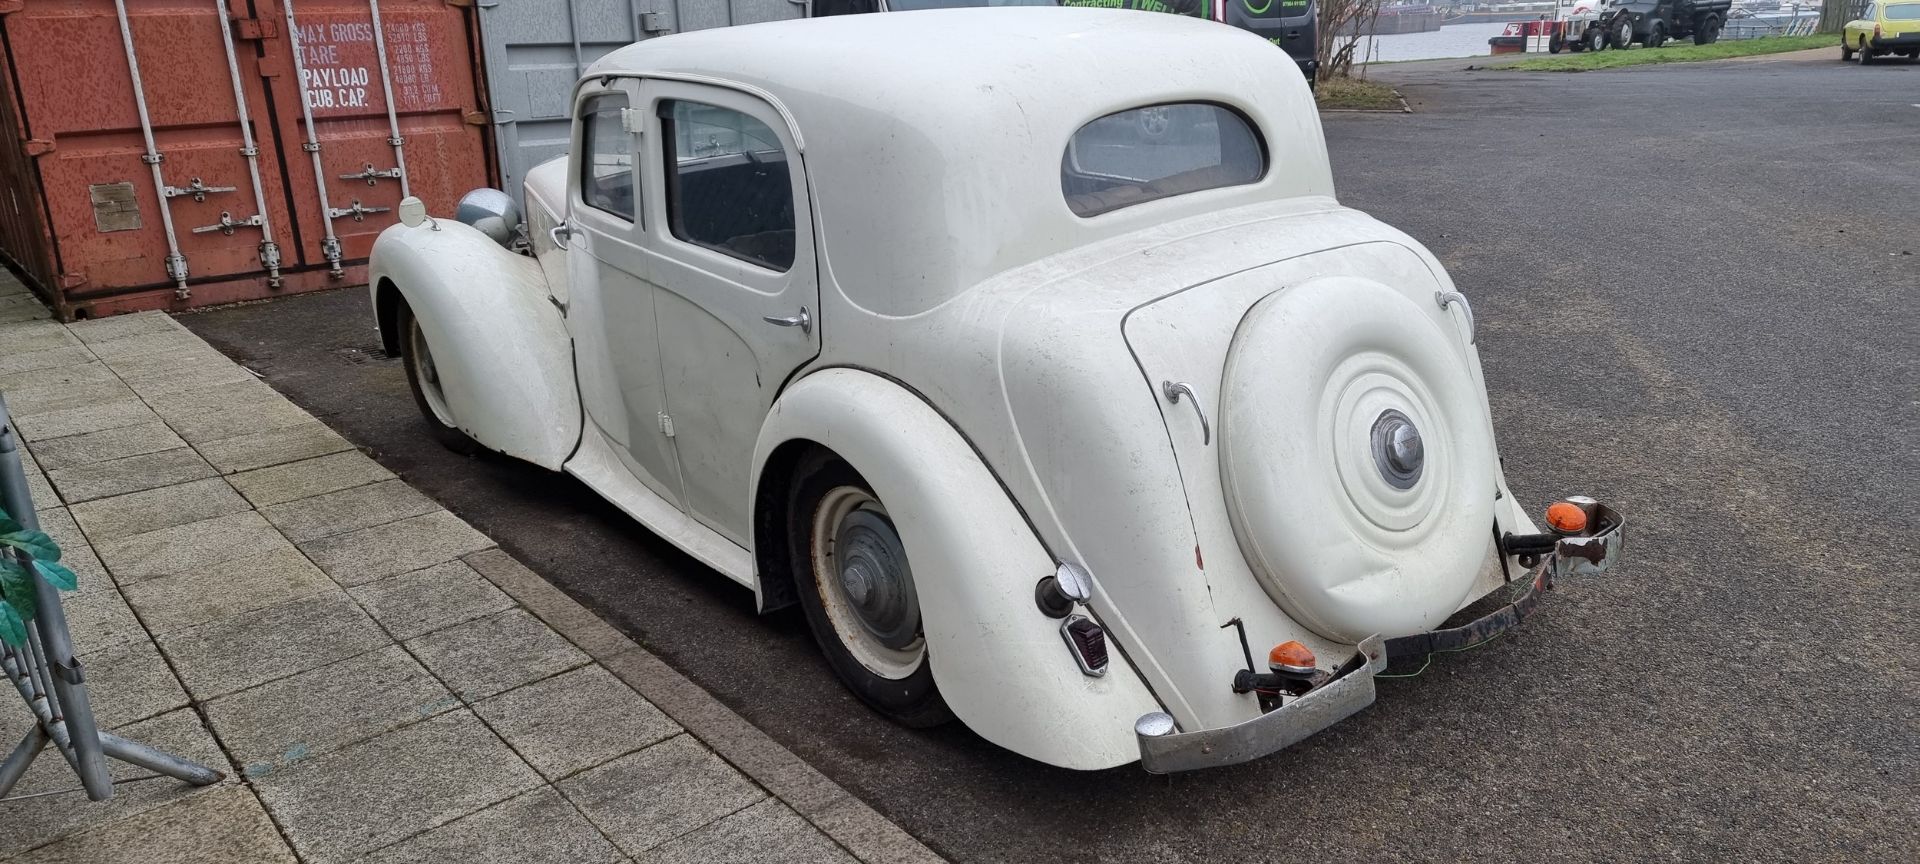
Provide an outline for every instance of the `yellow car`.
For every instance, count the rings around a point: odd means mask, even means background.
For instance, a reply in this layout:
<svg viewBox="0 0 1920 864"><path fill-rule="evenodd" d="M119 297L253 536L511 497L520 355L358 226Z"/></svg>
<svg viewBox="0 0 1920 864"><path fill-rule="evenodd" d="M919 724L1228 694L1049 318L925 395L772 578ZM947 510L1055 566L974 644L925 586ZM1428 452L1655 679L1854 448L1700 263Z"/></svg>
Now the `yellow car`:
<svg viewBox="0 0 1920 864"><path fill-rule="evenodd" d="M1871 64L1877 57L1896 54L1920 60L1920 0L1875 0L1868 4L1861 18L1847 23L1843 31L1842 61L1855 59L1855 54L1862 65Z"/></svg>

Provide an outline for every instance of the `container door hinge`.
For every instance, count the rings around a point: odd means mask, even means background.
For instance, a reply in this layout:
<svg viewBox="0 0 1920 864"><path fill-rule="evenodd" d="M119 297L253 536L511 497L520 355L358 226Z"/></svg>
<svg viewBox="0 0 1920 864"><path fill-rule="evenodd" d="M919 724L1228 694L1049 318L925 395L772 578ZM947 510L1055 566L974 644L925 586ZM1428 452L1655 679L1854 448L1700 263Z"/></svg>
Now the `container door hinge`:
<svg viewBox="0 0 1920 864"><path fill-rule="evenodd" d="M20 11L24 5L24 0L0 0L0 16L11 14Z"/></svg>
<svg viewBox="0 0 1920 864"><path fill-rule="evenodd" d="M330 218L335 219L346 217L350 217L357 222L363 221L367 215L391 211L390 207L370 207L363 205L359 199L354 199L351 206L346 208L329 208L328 213Z"/></svg>
<svg viewBox="0 0 1920 864"><path fill-rule="evenodd" d="M476 111L463 112L462 119L467 125L480 126L488 125L489 119L486 111ZM511 111L505 111L506 114L511 115Z"/></svg>
<svg viewBox="0 0 1920 864"><path fill-rule="evenodd" d="M667 437L672 439L675 435L672 418L667 413L659 413L658 418L661 432Z"/></svg>
<svg viewBox="0 0 1920 864"><path fill-rule="evenodd" d="M200 177L192 177L187 187L175 187L170 185L165 187L165 197L169 199L184 196L192 196L196 202L205 202L207 194L232 192L236 191L236 187L230 186L206 186Z"/></svg>
<svg viewBox="0 0 1920 864"><path fill-rule="evenodd" d="M24 142L24 151L28 156L37 157L55 151L55 142L50 139L29 139Z"/></svg>
<svg viewBox="0 0 1920 864"><path fill-rule="evenodd" d="M231 21L235 38L239 40L260 40L278 38L279 34L277 22L271 19L244 18Z"/></svg>
<svg viewBox="0 0 1920 864"><path fill-rule="evenodd" d="M669 28L664 22L662 14L658 12L641 12L639 16L639 29L645 33L660 33L665 31Z"/></svg>

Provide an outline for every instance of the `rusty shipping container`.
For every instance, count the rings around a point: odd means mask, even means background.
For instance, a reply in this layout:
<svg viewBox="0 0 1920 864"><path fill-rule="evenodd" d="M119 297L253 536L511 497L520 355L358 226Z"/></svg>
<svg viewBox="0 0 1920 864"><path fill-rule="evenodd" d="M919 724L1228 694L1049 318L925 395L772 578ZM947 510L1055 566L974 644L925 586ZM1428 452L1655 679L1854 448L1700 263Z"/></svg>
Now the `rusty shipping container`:
<svg viewBox="0 0 1920 864"><path fill-rule="evenodd" d="M155 308L179 309L359 283L373 241L406 193L423 198L434 212L449 212L460 195L494 177L488 116L474 58L479 48L470 5L444 0L0 0L0 35L5 47L0 174L9 194L0 203L0 252L68 319Z"/></svg>

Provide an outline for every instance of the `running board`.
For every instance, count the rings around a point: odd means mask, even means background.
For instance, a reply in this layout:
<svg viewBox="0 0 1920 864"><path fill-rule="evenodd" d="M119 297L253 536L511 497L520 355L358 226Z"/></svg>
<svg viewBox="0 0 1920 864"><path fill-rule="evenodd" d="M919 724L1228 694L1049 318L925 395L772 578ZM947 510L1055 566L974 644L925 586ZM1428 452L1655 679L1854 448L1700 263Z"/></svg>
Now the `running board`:
<svg viewBox="0 0 1920 864"><path fill-rule="evenodd" d="M749 551L703 524L650 488L628 469L614 449L615 445L593 423L587 422L583 431L580 447L563 468L644 526L701 562L749 588L755 588L753 557Z"/></svg>

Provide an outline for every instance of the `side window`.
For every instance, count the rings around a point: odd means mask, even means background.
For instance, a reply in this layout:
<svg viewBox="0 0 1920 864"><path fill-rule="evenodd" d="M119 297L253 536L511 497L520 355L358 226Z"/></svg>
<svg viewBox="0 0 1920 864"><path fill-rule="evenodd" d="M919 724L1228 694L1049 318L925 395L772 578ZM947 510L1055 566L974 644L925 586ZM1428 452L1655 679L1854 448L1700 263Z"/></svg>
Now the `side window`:
<svg viewBox="0 0 1920 864"><path fill-rule="evenodd" d="M814 17L823 17L837 15L870 13L878 11L878 0L814 0L812 7L812 13Z"/></svg>
<svg viewBox="0 0 1920 864"><path fill-rule="evenodd" d="M795 253L795 214L788 155L776 134L765 124L741 112L695 102L674 100L662 102L658 110L662 120L667 218L672 235L681 240L780 272L791 268Z"/></svg>
<svg viewBox="0 0 1920 864"><path fill-rule="evenodd" d="M581 110L584 148L580 161L582 198L587 205L618 215L630 221L635 220L635 178L631 135L623 128L621 111L629 106L625 93L609 93L592 97L583 103Z"/></svg>

